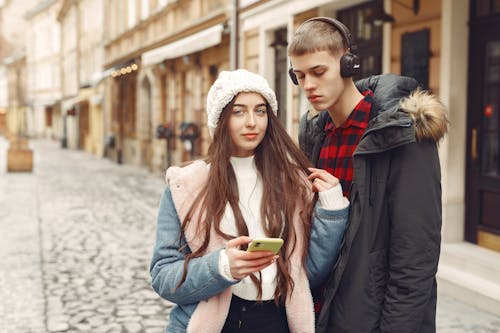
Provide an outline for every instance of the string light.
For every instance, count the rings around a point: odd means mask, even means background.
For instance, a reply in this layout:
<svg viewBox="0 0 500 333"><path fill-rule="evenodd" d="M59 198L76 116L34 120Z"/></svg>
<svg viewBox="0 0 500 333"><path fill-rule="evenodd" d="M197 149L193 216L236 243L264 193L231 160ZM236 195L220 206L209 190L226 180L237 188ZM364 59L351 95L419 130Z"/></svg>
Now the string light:
<svg viewBox="0 0 500 333"><path fill-rule="evenodd" d="M112 71L111 75L112 77L116 77L127 74L131 73L138 70L139 68L139 66L135 63L133 63L133 64L119 68L113 71Z"/></svg>

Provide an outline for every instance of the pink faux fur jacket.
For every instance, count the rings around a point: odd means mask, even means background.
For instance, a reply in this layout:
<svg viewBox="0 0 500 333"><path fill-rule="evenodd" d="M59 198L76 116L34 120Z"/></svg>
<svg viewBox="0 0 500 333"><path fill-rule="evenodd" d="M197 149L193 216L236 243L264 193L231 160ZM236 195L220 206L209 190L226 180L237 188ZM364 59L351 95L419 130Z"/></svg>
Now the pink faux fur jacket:
<svg viewBox="0 0 500 333"><path fill-rule="evenodd" d="M302 264L300 254L303 250L301 239L301 233L297 233L297 245L294 253L290 258L291 273L294 283L293 292L286 297L286 312L291 333L314 333L314 313L312 297L305 269ZM172 167L167 170L166 179L169 184L174 202L180 221L184 220L195 198L207 180L209 167L204 161L197 161L185 167ZM222 329L228 314L232 295L231 287L219 294L199 303L191 318L187 329L187 333L219 333ZM199 238L196 226L191 223L185 231L185 237L191 249L197 249L203 240ZM209 246L206 253L225 247L225 240L220 237L212 230ZM197 220L200 212L195 212L192 220ZM299 224L298 213L293 224Z"/></svg>

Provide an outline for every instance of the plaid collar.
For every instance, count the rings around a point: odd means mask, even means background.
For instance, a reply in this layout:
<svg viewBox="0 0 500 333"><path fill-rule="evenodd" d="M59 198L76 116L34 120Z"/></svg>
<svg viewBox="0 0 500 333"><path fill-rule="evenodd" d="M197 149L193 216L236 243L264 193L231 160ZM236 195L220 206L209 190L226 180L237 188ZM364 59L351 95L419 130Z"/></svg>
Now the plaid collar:
<svg viewBox="0 0 500 333"><path fill-rule="evenodd" d="M368 126L373 96L373 92L371 90L367 90L362 93L364 97L354 108L344 123L338 127L343 129L351 127L356 127L364 130ZM335 131L337 128L329 116L324 128L325 132Z"/></svg>

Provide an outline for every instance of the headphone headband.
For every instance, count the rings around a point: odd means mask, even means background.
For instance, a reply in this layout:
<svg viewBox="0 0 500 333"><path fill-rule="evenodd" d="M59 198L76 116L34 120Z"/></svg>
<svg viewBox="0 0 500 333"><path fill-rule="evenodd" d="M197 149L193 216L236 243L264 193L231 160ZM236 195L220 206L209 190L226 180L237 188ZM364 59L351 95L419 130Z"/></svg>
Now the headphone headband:
<svg viewBox="0 0 500 333"><path fill-rule="evenodd" d="M335 19L328 17L314 17L309 19L302 23L303 24L308 23L306 22L318 21L326 23L332 26L337 30L339 31L342 37L344 45L349 51L350 52L354 52L357 48L355 44L354 43L352 35L349 29L341 22Z"/></svg>

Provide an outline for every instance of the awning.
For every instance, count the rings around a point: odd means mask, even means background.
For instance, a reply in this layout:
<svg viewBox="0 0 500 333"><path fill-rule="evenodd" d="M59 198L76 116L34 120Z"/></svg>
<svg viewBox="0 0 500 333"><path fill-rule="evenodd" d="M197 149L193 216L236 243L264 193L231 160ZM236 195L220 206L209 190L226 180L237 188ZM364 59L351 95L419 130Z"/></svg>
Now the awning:
<svg viewBox="0 0 500 333"><path fill-rule="evenodd" d="M167 59L171 59L196 52L220 44L222 38L221 34L223 29L223 24L219 24L201 31L171 43L146 52L142 54L141 61L143 66L155 64Z"/></svg>
<svg viewBox="0 0 500 333"><path fill-rule="evenodd" d="M96 93L96 89L92 87L88 88L80 88L76 96L62 100L61 105L61 109L64 113L72 108L77 104L87 100L88 102Z"/></svg>

